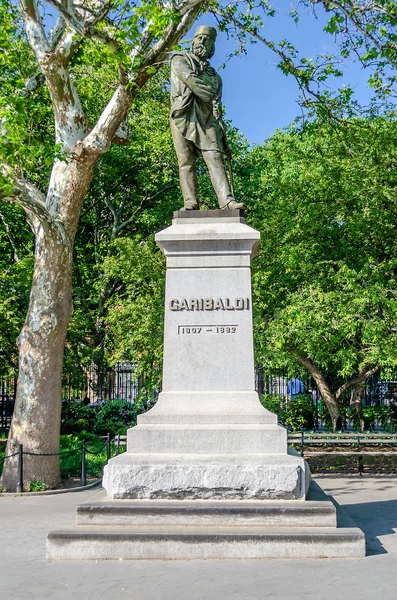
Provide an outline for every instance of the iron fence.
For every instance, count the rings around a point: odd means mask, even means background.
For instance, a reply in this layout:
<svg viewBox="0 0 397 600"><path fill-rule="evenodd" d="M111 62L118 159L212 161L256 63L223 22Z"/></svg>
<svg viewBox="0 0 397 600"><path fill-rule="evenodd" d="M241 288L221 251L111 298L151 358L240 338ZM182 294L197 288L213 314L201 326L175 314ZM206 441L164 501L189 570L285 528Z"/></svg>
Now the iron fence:
<svg viewBox="0 0 397 600"><path fill-rule="evenodd" d="M119 361L115 367L103 367L93 364L65 368L62 383L62 396L65 401L81 401L88 404L119 399L129 402L134 403L142 389L142 383L137 374L137 364L126 361ZM267 394L279 397L286 400L288 383L292 378L297 377L302 381L305 391L315 407L315 414L317 414L322 405L320 394L314 381L307 372L295 371L283 369L269 371L264 367L260 366L256 369L255 378L255 387L260 396ZM372 377L367 381L363 401L363 406L376 406L397 403L397 374L386 379L378 376ZM7 378L0 378L0 429L4 431L9 429L13 412L17 386L17 379L13 377ZM151 394L153 402L161 390L156 388Z"/></svg>
<svg viewBox="0 0 397 600"><path fill-rule="evenodd" d="M105 401L118 399L133 403L135 402L140 391L140 381L136 374L136 364L125 361L119 361L115 367L103 367L93 364L86 366L81 366L68 370L64 371L62 386L62 396L64 400L81 400L87 403L95 403Z"/></svg>

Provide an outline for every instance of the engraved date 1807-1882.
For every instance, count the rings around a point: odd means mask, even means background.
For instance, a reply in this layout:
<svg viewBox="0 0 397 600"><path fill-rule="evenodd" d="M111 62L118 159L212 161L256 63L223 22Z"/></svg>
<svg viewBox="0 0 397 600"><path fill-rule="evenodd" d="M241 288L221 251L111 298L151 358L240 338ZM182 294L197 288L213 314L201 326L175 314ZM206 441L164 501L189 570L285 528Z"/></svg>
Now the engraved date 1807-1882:
<svg viewBox="0 0 397 600"><path fill-rule="evenodd" d="M207 325L203 326L191 325L179 325L178 328L178 335L199 335L208 333L217 334L236 334L238 330L238 325Z"/></svg>

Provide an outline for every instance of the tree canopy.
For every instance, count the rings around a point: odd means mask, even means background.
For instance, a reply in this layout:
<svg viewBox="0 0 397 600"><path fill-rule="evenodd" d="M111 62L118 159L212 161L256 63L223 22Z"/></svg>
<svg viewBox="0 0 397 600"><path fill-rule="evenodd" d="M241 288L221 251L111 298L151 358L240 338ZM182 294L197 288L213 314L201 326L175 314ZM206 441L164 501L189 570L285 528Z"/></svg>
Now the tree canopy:
<svg viewBox="0 0 397 600"><path fill-rule="evenodd" d="M249 158L250 188L253 200L250 222L262 232L261 255L255 266L254 289L256 300L256 338L260 360L276 364L296 359L314 375L314 367L334 377L334 392L361 373L364 379L373 368L395 369L397 352L396 320L397 314L396 261L397 239L395 230L396 214L396 122L383 118L372 120L361 120L348 127L313 123L300 132L278 133L265 145L252 151Z"/></svg>

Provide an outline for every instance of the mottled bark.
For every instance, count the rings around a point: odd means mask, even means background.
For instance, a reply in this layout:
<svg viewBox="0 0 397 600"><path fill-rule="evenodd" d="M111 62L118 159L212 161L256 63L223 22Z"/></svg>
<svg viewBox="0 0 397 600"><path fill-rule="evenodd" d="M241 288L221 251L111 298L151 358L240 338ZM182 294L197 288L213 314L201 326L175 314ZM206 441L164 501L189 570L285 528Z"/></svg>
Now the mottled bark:
<svg viewBox="0 0 397 600"><path fill-rule="evenodd" d="M13 454L21 443L24 447L24 452L52 454L59 453L61 402L61 388L64 347L67 330L72 312L72 248L80 210L91 180L95 161L93 157L85 156L81 162L73 161L69 166L63 200L74 204L67 221L46 220L42 215L36 229L35 262L29 306L24 325L18 340L19 352L19 370L17 394L13 418L5 455ZM52 488L60 482L59 456L38 457L26 455L24 459L24 488L29 489L29 481L40 480ZM6 491L15 491L17 482L17 458L5 460L1 482Z"/></svg>
<svg viewBox="0 0 397 600"><path fill-rule="evenodd" d="M63 360L63 349L72 308L71 289L71 265L70 250L61 242L51 227L46 231L42 227L36 238L35 266L28 313L18 341L20 355L18 384L14 415L7 445L6 454L11 454L17 450L19 444L23 444L26 452L39 453L59 453L61 397L61 383ZM29 489L29 482L35 479L46 482L50 487L60 482L59 456L49 457L24 456L25 491ZM2 479L2 485L6 490L15 491L17 479L16 457L5 461Z"/></svg>

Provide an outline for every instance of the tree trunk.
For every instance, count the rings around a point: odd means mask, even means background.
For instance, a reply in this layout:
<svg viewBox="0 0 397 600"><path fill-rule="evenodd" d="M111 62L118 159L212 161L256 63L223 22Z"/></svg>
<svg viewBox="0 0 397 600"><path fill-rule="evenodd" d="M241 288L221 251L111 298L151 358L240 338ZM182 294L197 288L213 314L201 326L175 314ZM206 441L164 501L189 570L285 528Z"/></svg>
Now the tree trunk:
<svg viewBox="0 0 397 600"><path fill-rule="evenodd" d="M331 417L333 430L335 431L341 427L342 421L339 404L337 399L331 390L322 374L313 361L304 354L294 349L291 351L301 365L307 369L314 379L316 383L321 396L327 407Z"/></svg>
<svg viewBox="0 0 397 600"><path fill-rule="evenodd" d="M365 428L365 424L363 416L362 405L362 401L365 389L366 383L365 379L355 385L352 390L350 401L350 405L355 408L359 419L361 432L363 432Z"/></svg>
<svg viewBox="0 0 397 600"><path fill-rule="evenodd" d="M59 453L60 439L61 388L64 345L68 325L72 310L71 277L72 269L72 253L59 238L54 228L41 226L36 237L35 264L29 307L25 322L18 341L20 355L17 394L14 413L6 451L6 456L15 452L22 443L24 452ZM52 488L60 482L59 456L36 456L24 455L24 489L28 491L30 481L37 480L44 482ZM2 486L8 491L15 491L17 482L17 457L5 460L2 478Z"/></svg>
<svg viewBox="0 0 397 600"><path fill-rule="evenodd" d="M60 426L62 395L62 374L65 339L72 312L72 286L73 244L82 205L91 181L96 157L91 155L71 162L64 174L65 184L60 206L65 209L53 217L47 211L47 217L33 216L35 235L35 262L29 306L25 322L18 340L19 352L19 371L17 393L14 412L6 449L6 456L16 452L20 443L24 445L23 451L31 453L54 454L56 456L38 456L24 455L24 488L28 490L29 482L37 479L52 488L60 483ZM15 491L17 482L17 457L5 459L1 482L2 486L9 492Z"/></svg>

